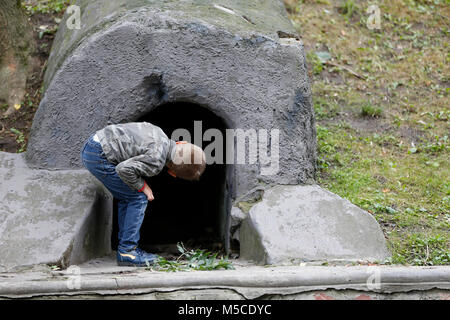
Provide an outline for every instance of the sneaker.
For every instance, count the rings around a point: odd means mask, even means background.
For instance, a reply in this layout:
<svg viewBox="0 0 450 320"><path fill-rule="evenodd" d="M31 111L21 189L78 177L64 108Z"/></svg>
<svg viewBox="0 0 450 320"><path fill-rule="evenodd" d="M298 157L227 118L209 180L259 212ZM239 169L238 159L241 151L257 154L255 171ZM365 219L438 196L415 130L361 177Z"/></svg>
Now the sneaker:
<svg viewBox="0 0 450 320"><path fill-rule="evenodd" d="M149 261L150 261L150 264L154 263L159 257L158 255L150 253L148 253L145 251L139 248L136 248L135 251L142 255Z"/></svg>
<svg viewBox="0 0 450 320"><path fill-rule="evenodd" d="M117 264L120 266L131 266L144 267L154 264L158 257L157 255L148 253L143 250L139 248L134 249L129 251L117 251Z"/></svg>

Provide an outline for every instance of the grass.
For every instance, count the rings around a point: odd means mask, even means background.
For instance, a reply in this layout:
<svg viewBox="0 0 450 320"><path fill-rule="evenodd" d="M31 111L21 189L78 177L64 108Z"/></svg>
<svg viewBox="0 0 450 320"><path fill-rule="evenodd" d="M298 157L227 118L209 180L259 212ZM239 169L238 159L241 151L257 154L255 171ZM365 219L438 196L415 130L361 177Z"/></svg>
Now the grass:
<svg viewBox="0 0 450 320"><path fill-rule="evenodd" d="M449 264L450 233L449 120L449 65L448 43L450 6L448 0L409 0L379 1L381 29L370 29L367 24L369 14L365 12L372 2L352 0L345 1L285 0L290 18L302 37L310 70L318 137L318 183L371 213L381 225L392 254L389 263L419 265ZM318 58L317 53L323 54L329 52L331 65Z"/></svg>
<svg viewBox="0 0 450 320"><path fill-rule="evenodd" d="M63 11L67 8L70 3L74 3L74 0L29 0L27 1L22 1L22 7L30 14L40 13L44 14L51 13L59 13Z"/></svg>
<svg viewBox="0 0 450 320"><path fill-rule="evenodd" d="M400 245L396 250L393 256L392 261L403 264L420 265L446 265L450 264L450 254L448 250L446 238L439 234L432 236L424 237L420 234L412 234L403 239L404 245Z"/></svg>
<svg viewBox="0 0 450 320"><path fill-rule="evenodd" d="M361 108L361 115L364 117L380 117L382 114L383 113L383 109L381 107L370 105L372 104L363 104Z"/></svg>
<svg viewBox="0 0 450 320"><path fill-rule="evenodd" d="M206 270L229 269L234 269L232 263L225 257L218 258L218 253L214 253L201 249L192 250L187 250L184 246L182 242L181 242L176 245L180 254L176 260L168 260L161 256L157 261L154 266L147 265L146 269L152 271L161 271L172 272L183 271L200 270L204 271Z"/></svg>
<svg viewBox="0 0 450 320"><path fill-rule="evenodd" d="M15 135L16 139L16 143L18 144L19 148L17 152L17 153L21 153L25 151L26 147L26 140L25 136L23 132L15 128L11 128L10 131Z"/></svg>
<svg viewBox="0 0 450 320"><path fill-rule="evenodd" d="M342 5L340 8L340 12L343 14L347 21L348 21L349 18L351 18L357 7L356 6L354 0L346 0Z"/></svg>

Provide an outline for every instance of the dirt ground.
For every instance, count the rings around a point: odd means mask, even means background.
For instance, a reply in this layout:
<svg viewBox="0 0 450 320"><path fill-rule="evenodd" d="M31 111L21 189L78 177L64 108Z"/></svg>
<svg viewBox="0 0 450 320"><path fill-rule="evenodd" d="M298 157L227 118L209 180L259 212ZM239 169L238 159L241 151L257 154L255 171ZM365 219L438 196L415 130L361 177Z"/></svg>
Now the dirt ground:
<svg viewBox="0 0 450 320"><path fill-rule="evenodd" d="M24 151L25 149L34 116L40 102L42 93L42 85L46 64L58 25L55 19L60 19L63 13L55 14L45 14L37 13L28 18L32 28L37 50L34 54L39 63L27 79L26 90L26 94L20 109L8 117L0 117L0 151L10 152L14 153ZM4 101L0 101L0 115L8 108Z"/></svg>

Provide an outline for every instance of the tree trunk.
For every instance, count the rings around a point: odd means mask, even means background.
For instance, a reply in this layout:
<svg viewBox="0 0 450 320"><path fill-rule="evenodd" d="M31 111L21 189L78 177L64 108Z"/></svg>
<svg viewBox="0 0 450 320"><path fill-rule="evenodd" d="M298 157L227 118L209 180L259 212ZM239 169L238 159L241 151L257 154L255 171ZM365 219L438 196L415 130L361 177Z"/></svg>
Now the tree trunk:
<svg viewBox="0 0 450 320"><path fill-rule="evenodd" d="M32 59L31 55L34 50L34 43L32 34L32 30L22 9L20 0L0 0L0 104L8 103L8 110L3 114L4 117L9 115L19 108L25 94L27 76L32 68Z"/></svg>

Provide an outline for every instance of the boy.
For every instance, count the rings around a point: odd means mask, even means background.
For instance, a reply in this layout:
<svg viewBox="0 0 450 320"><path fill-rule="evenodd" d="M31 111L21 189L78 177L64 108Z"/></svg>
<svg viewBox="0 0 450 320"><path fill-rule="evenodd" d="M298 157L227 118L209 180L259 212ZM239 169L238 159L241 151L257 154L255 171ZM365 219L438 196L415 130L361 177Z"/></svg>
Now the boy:
<svg viewBox="0 0 450 320"><path fill-rule="evenodd" d="M158 127L146 122L135 122L108 126L98 131L89 138L85 144L81 153L83 164L96 178L100 180L118 201L118 220L119 228L118 235L119 243L117 251L117 263L121 266L144 266L155 262L158 256L146 252L138 247L139 234L148 202L154 199L151 188L143 178L159 174L166 165L171 176L189 180L198 180L204 171L206 165L205 154L200 147L186 142L176 142L168 138L164 132Z"/></svg>

